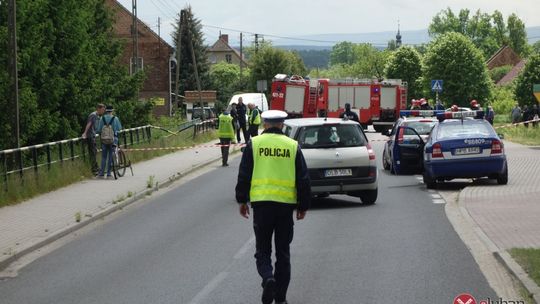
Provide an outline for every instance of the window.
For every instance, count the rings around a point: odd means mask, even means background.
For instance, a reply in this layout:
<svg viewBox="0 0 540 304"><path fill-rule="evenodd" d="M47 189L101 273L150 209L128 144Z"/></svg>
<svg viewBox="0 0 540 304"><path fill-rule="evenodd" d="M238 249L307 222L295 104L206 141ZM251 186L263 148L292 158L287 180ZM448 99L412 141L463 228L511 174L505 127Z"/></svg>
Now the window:
<svg viewBox="0 0 540 304"><path fill-rule="evenodd" d="M230 54L226 54L225 57L227 63L231 63L232 61L232 55Z"/></svg>
<svg viewBox="0 0 540 304"><path fill-rule="evenodd" d="M492 135L490 128L490 126L483 123L479 123L475 122L471 123L460 123L445 124L441 124L438 131L438 138L463 138L476 136L479 137L483 137Z"/></svg>
<svg viewBox="0 0 540 304"><path fill-rule="evenodd" d="M302 149L306 149L338 147L352 147L365 146L366 142L362 135L358 125L341 125L331 125L311 126L302 128L302 129L299 135L298 141Z"/></svg>
<svg viewBox="0 0 540 304"><path fill-rule="evenodd" d="M131 75L136 71L134 70L144 70L143 65L143 59L142 57L138 57L137 59L137 63L134 62L134 57L131 57L130 60L130 73ZM138 65L138 69L137 69L136 63Z"/></svg>
<svg viewBox="0 0 540 304"><path fill-rule="evenodd" d="M210 62L213 64L217 63L217 58L215 54L211 54L210 57Z"/></svg>

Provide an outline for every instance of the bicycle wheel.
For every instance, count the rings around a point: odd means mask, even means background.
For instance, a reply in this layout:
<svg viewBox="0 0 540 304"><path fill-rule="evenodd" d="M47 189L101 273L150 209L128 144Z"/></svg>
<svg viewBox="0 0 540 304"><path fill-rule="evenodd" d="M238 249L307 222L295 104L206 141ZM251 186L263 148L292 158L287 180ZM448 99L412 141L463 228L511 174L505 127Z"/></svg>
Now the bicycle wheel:
<svg viewBox="0 0 540 304"><path fill-rule="evenodd" d="M126 158L125 154L122 150L118 149L116 154L117 162L117 166L115 166L116 172L119 177L123 177L125 175L127 162L126 163Z"/></svg>
<svg viewBox="0 0 540 304"><path fill-rule="evenodd" d="M112 158L112 169L113 175L116 181L117 178L118 180L117 170L118 166L117 153L115 148L112 149L114 149L111 156Z"/></svg>

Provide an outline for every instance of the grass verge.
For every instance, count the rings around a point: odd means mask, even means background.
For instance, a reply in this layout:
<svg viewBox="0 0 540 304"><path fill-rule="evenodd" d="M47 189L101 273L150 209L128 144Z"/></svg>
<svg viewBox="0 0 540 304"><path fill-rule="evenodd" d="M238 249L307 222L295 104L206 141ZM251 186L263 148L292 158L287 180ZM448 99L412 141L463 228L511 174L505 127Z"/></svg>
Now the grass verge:
<svg viewBox="0 0 540 304"><path fill-rule="evenodd" d="M7 183L0 183L0 186L4 189L0 189L0 208L6 206L16 204L42 194L50 192L69 185L92 177L89 164L79 159L73 161L67 160L62 163L51 165L50 169L43 167L37 172L30 170L25 171L22 178L17 174L11 174L8 178ZM173 136L166 136L166 132L155 130L152 136L152 141L131 146L129 148L148 148L171 147L185 147L205 143L217 138L216 132L212 131L202 134L198 134L196 138L193 138L193 130L190 129ZM176 150L163 150L157 151L126 152L127 157L134 163L147 160L178 151ZM100 164L100 153L98 153L98 164Z"/></svg>
<svg viewBox="0 0 540 304"><path fill-rule="evenodd" d="M500 128L496 129L497 133L504 135L504 139L517 143L525 145L536 146L540 146L540 123L537 127L533 127L530 123L527 129L524 125L512 126L504 128ZM497 124L496 122L495 127L503 124Z"/></svg>
<svg viewBox="0 0 540 304"><path fill-rule="evenodd" d="M514 248L509 251L511 255L523 269L527 272L529 276L536 284L540 286L540 249L528 248Z"/></svg>

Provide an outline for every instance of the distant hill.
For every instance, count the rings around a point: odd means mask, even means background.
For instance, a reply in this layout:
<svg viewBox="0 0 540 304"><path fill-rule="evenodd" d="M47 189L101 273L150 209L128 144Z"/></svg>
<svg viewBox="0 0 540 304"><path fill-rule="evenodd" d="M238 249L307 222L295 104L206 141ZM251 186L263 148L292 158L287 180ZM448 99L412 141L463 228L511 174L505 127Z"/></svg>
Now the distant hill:
<svg viewBox="0 0 540 304"><path fill-rule="evenodd" d="M389 40L395 39L396 31L384 31L382 32L360 33L344 33L324 34L310 35L294 36L291 38L306 39L302 41L298 40L276 39L272 40L273 45L292 50L318 50L331 48L335 44L342 41L348 41L356 43L370 43L376 47L385 48ZM427 43L431 40L427 29L401 31L403 45L412 44L414 45ZM526 28L527 34L529 39L529 43L533 43L540 40L540 26Z"/></svg>

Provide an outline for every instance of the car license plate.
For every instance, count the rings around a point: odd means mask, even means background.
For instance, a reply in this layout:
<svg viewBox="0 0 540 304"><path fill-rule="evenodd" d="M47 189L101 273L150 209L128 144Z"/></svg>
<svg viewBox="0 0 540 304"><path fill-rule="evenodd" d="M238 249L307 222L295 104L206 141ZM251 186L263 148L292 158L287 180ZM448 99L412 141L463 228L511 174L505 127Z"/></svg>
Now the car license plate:
<svg viewBox="0 0 540 304"><path fill-rule="evenodd" d="M457 155L462 155L475 154L479 154L480 152L480 147L467 147L465 148L456 148L454 154Z"/></svg>
<svg viewBox="0 0 540 304"><path fill-rule="evenodd" d="M325 177L330 177L347 176L351 176L352 174L352 170L350 169L328 169L330 170L325 170Z"/></svg>

